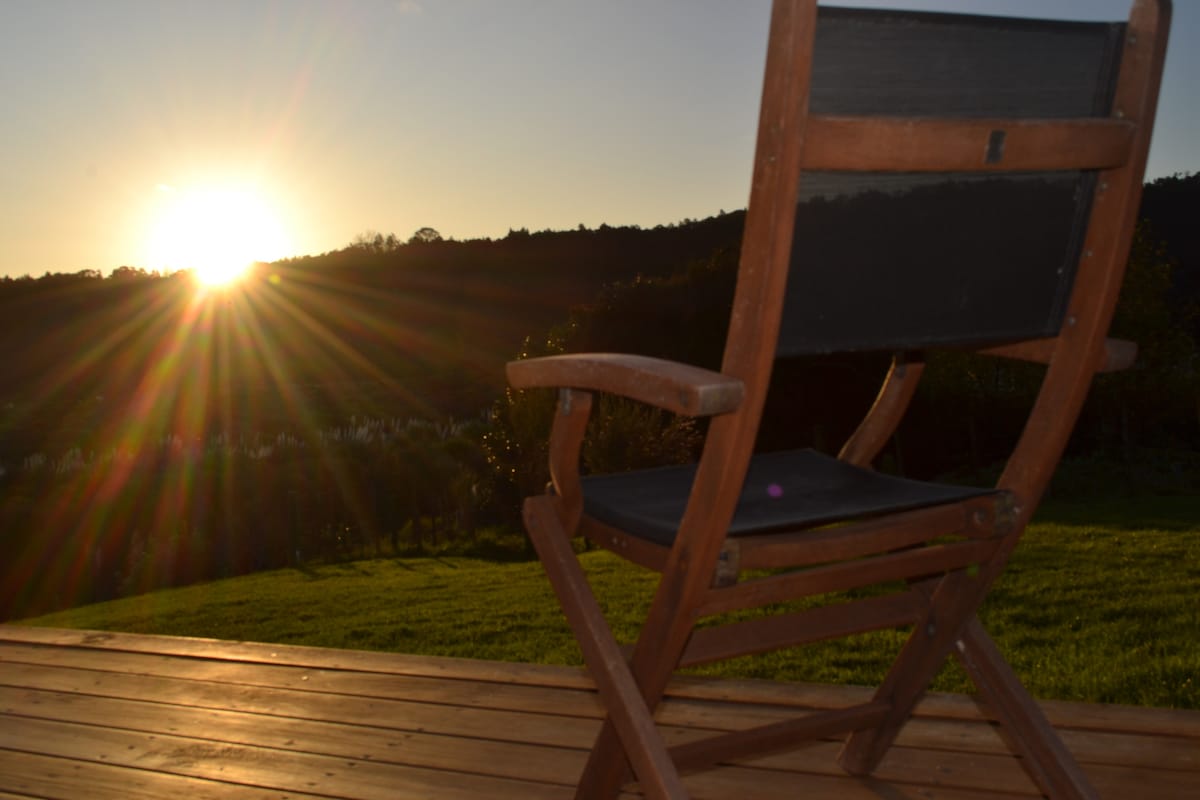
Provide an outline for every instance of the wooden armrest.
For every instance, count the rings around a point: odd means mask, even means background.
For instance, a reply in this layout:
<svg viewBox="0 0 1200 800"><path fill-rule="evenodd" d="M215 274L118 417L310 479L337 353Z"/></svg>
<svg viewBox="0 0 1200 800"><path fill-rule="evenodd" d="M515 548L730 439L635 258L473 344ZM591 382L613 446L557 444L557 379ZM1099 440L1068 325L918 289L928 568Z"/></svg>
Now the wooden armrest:
<svg viewBox="0 0 1200 800"><path fill-rule="evenodd" d="M1013 344L986 348L978 350L982 354L1048 364L1054 352L1057 340L1052 338L1030 340ZM1136 343L1120 339L1106 338L1100 360L1096 367L1097 372L1112 372L1127 369L1135 363L1138 348Z"/></svg>
<svg viewBox="0 0 1200 800"><path fill-rule="evenodd" d="M706 416L730 412L739 406L744 396L744 387L741 380L698 367L646 356L606 353L589 353L552 356L509 362L506 367L507 379L513 388L563 387L604 392L620 395L683 415Z"/></svg>

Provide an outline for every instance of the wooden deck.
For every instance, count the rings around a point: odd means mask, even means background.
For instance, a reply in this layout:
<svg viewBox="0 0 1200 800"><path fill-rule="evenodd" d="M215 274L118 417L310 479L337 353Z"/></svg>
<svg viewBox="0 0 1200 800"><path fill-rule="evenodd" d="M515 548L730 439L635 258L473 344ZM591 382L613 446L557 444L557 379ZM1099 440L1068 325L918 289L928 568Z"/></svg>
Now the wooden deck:
<svg viewBox="0 0 1200 800"><path fill-rule="evenodd" d="M588 678L579 669L287 646L0 625L0 798L567 798L598 725L599 707ZM690 776L686 780L696 798L834 798L978 800L1037 796L1032 784L967 697L941 695L928 698L874 778L863 780L841 774L834 760L838 745L831 741ZM1200 798L1200 712L1047 702L1046 710L1105 798ZM863 689L761 682L690 679L676 684L659 718L673 742L777 717L789 707L828 707L859 699Z"/></svg>

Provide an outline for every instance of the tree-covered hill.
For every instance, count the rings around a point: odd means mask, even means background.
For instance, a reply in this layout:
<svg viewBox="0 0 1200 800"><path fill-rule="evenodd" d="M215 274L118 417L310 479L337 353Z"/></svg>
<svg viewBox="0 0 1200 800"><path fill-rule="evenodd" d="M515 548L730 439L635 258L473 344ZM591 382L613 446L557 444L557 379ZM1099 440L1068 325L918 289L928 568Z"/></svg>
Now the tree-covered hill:
<svg viewBox="0 0 1200 800"><path fill-rule="evenodd" d="M1173 277L1173 306L1182 311L1188 304L1194 305L1200 302L1200 227L1196 224L1200 216L1200 172L1183 175L1175 175L1159 179L1145 186L1141 208L1141 216L1147 223L1152 237L1163 242L1168 254L1175 262ZM1200 339L1200 328L1192 328L1193 335Z"/></svg>
<svg viewBox="0 0 1200 800"><path fill-rule="evenodd" d="M95 270L0 280L0 463L42 450L57 452L115 436L123 425L150 426L150 434L277 431L301 424L335 424L354 415L460 417L480 414L503 389L503 364L517 353L526 337L537 338L565 319L571 306L591 301L604 285L644 276L664 276L739 242L743 212L650 229L602 227L558 232L514 231L500 240L445 241L429 228L407 241L384 235L362 237L341 250L258 266L248 278L230 292L201 295L185 273L161 276L124 266L105 278Z"/></svg>

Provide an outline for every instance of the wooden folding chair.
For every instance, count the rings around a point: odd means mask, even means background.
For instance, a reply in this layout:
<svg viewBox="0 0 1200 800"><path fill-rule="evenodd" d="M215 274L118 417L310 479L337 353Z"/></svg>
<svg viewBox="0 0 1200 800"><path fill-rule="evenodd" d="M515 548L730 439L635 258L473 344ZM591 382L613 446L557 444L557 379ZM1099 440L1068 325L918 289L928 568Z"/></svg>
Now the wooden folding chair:
<svg viewBox="0 0 1200 800"><path fill-rule="evenodd" d="M560 387L560 400L550 437L552 492L525 500L525 523L597 684L608 715L580 781L577 797L612 797L633 777L649 797L685 797L679 772L849 731L839 762L851 774L867 774L877 765L947 656L956 654L1036 783L1049 797L1094 797L1087 779L984 631L975 613L1010 556L1059 460L1095 372L1129 365L1136 348L1106 338L1134 228L1171 13L1168 0L1136 0L1127 23L1069 22L875 10L820 9L814 0L777 0L772 13L757 149L733 307L721 372L630 354L576 354L510 362L507 377L514 388ZM893 626L909 628L908 638L872 701L668 749L652 717L673 672L680 667ZM916 482L873 472L870 467L910 405L928 350L963 348L1047 365L1043 385L995 490ZM753 450L776 357L882 350L896 355L876 401L836 458L805 450L757 455ZM579 456L594 392L614 393L681 414L711 418L700 461L690 466L581 478ZM614 639L569 542L575 533L663 575L639 637L628 658ZM801 611L697 628L698 619L883 583L892 589Z"/></svg>

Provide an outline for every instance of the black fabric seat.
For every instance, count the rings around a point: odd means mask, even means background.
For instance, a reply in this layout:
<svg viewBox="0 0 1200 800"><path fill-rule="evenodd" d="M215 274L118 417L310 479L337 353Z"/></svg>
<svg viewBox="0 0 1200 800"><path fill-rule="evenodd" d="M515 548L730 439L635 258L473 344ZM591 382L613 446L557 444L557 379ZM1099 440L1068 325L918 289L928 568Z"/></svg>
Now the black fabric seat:
<svg viewBox="0 0 1200 800"><path fill-rule="evenodd" d="M914 509L994 493L990 490L908 480L858 467L809 449L756 455L752 460L729 532L732 537L800 528L884 513ZM695 464L607 475L590 476L583 479L585 513L607 524L664 546L671 546L688 500L696 470Z"/></svg>

